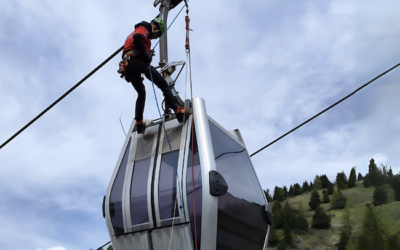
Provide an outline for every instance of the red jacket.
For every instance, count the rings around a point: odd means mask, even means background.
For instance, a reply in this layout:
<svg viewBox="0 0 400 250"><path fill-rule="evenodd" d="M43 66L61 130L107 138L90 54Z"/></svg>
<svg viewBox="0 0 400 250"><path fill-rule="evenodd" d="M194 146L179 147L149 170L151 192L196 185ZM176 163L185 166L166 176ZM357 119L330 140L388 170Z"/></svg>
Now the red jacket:
<svg viewBox="0 0 400 250"><path fill-rule="evenodd" d="M140 54L137 56L142 57L143 53L150 54L151 41L149 38L150 33L151 29L151 25L144 21L135 25L135 29L127 38L125 42L123 51L122 56L127 52L131 50L135 50Z"/></svg>

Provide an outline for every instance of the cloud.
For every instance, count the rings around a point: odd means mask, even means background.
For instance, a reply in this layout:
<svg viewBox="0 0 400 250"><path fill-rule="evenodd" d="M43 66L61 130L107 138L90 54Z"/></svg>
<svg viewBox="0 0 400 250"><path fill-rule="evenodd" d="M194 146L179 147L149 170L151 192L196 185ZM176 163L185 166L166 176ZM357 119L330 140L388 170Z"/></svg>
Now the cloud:
<svg viewBox="0 0 400 250"><path fill-rule="evenodd" d="M61 246L57 246L55 247L49 248L46 250L67 250L67 249ZM44 250L40 248L38 249L36 250Z"/></svg>

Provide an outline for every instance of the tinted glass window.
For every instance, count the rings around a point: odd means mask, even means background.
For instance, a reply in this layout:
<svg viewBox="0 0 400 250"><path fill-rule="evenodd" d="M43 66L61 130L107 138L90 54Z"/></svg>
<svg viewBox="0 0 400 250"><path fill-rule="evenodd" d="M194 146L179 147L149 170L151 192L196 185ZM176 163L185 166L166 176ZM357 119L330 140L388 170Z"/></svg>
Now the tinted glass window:
<svg viewBox="0 0 400 250"><path fill-rule="evenodd" d="M217 170L225 179L228 185L228 193L218 198L218 217L217 240L217 249L235 249L239 250L244 249L262 249L265 240L267 229L267 222L264 207L265 201L246 150L239 144L210 121L210 131L212 139Z"/></svg>
<svg viewBox="0 0 400 250"><path fill-rule="evenodd" d="M174 208L176 196L176 168L179 155L179 150L173 151L174 159L171 152L162 155L160 172L159 183L159 199L160 219L163 220L172 218L174 213ZM179 216L176 205L175 217Z"/></svg>
<svg viewBox="0 0 400 250"><path fill-rule="evenodd" d="M147 203L147 188L148 178L150 166L150 158L141 160L135 161L132 181L130 195L130 201L131 217L132 225L136 225L145 223L149 222L148 210Z"/></svg>
<svg viewBox="0 0 400 250"><path fill-rule="evenodd" d="M129 141L124 153L123 157L112 188L109 200L110 200L109 208L110 212L111 221L113 226L115 235L119 235L124 233L124 229L122 209L122 194L123 188L126 169L128 160L130 144L131 141Z"/></svg>
<svg viewBox="0 0 400 250"><path fill-rule="evenodd" d="M194 141L190 140L187 165L186 182L187 202L191 227L193 242L196 242L196 233L197 235L197 249L200 249L201 234L202 202L202 182L200 162L199 155L198 147L196 139L196 135L193 135ZM195 223L196 225L196 231L195 228Z"/></svg>

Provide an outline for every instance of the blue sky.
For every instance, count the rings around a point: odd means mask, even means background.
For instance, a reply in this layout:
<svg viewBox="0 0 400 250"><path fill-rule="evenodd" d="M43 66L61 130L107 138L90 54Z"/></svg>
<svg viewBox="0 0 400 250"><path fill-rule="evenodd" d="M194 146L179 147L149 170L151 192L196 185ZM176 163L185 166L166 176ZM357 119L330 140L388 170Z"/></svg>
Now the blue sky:
<svg viewBox="0 0 400 250"><path fill-rule="evenodd" d="M205 98L208 114L227 129L240 129L250 154L327 107L384 71L400 62L400 18L398 14L400 3L394 0L387 0L384 4L373 0L301 1L292 0L282 1L200 1L190 0L192 75L194 96ZM120 78L116 72L119 60L117 56L58 105L0 151L0 249L69 250L96 248L110 239L102 216L101 203L124 140L119 118L127 129L133 118L136 93L132 87ZM120 47L136 23L156 17L158 9L152 7L152 1L93 1L7 0L0 3L0 140L1 144ZM344 171L347 175L354 165L363 175L367 172L369 161L373 157L378 164L390 165L397 174L400 170L400 116L398 112L400 87L400 69L396 69L341 104L255 156L252 160L264 189L314 180L315 175L327 174L333 182L337 172ZM186 60L184 12L169 31L169 61ZM147 80L146 120L159 117L151 86ZM177 84L181 97L188 97L183 74ZM170 21L178 13L178 8L170 13ZM161 100L161 91L157 90L158 99Z"/></svg>

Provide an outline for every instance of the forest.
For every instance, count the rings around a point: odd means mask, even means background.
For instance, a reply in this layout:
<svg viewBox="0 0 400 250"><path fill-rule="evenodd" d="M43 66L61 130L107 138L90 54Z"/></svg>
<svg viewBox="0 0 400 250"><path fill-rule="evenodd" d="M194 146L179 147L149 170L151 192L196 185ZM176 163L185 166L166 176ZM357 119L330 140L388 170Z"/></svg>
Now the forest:
<svg viewBox="0 0 400 250"><path fill-rule="evenodd" d="M295 183L289 186L275 187L272 196L268 188L265 192L266 196L273 209L273 221L268 243L268 249L286 250L291 249L323 249L356 250L386 250L400 249L400 173L394 174L391 167L381 165L379 168L371 158L367 174L356 173L356 167L352 168L348 177L344 171L337 173L335 180L330 181L326 175L316 175L312 182L304 181L302 185Z"/></svg>

